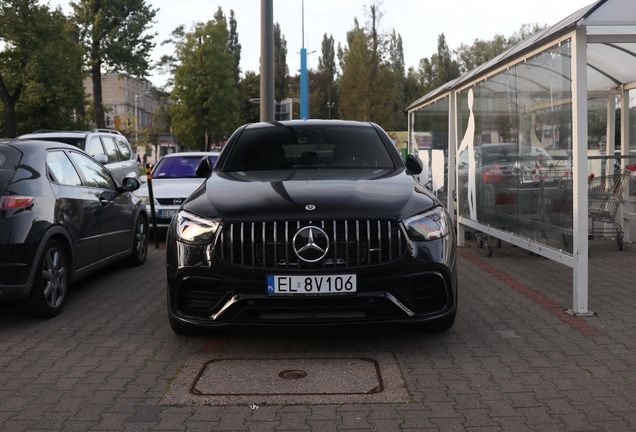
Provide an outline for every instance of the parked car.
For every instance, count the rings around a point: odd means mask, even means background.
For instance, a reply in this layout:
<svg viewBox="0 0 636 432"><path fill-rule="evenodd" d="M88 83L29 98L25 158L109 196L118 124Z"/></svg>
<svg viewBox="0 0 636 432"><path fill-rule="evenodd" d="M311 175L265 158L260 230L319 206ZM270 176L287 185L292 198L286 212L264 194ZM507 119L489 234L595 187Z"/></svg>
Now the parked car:
<svg viewBox="0 0 636 432"><path fill-rule="evenodd" d="M221 152L183 152L164 155L151 171L156 224L157 228L167 228L172 218L186 198L200 186L204 180L196 175L196 168L202 158L207 157L211 166L215 164ZM141 177L142 185L135 193L146 205L147 213L151 215L150 197L146 177ZM151 216L150 223L151 229L153 225Z"/></svg>
<svg viewBox="0 0 636 432"><path fill-rule="evenodd" d="M244 125L232 135L213 169L206 158L197 166L197 174L207 179L185 202L172 220L167 235L168 317L173 330L179 334L199 331L204 328L303 329L318 327L338 329L396 324L421 324L433 329L444 330L453 326L457 309L457 275L454 231L448 213L439 201L414 178L423 168L413 154L405 162L385 131L375 124L349 121L298 120Z"/></svg>
<svg viewBox="0 0 636 432"><path fill-rule="evenodd" d="M134 177L139 179L140 175L139 168L135 155L129 143L123 135L117 131L109 129L97 129L90 131L60 131L42 130L17 137L21 140L35 140L60 142L72 145L84 151L109 169L115 178L121 183L125 177Z"/></svg>
<svg viewBox="0 0 636 432"><path fill-rule="evenodd" d="M56 142L15 140L0 143L0 300L17 300L18 307L26 315L32 317L53 317L61 312L67 298L69 284L105 266L121 260L137 266L145 263L148 243L146 209L142 202L131 193L141 185L136 178L126 177L120 187L107 169L74 146Z"/></svg>

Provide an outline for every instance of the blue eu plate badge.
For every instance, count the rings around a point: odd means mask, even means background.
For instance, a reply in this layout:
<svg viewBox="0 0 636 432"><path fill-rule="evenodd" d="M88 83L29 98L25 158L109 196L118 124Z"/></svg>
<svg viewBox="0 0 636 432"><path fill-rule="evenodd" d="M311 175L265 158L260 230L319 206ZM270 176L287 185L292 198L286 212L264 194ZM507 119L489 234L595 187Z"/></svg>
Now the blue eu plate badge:
<svg viewBox="0 0 636 432"><path fill-rule="evenodd" d="M274 280L274 275L267 275L267 293L270 294L275 293Z"/></svg>

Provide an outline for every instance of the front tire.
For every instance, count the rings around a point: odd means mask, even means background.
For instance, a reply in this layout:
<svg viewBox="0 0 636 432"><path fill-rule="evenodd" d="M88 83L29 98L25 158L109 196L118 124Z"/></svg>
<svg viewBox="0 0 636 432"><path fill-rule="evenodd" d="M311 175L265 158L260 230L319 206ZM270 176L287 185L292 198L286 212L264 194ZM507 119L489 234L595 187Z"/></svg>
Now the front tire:
<svg viewBox="0 0 636 432"><path fill-rule="evenodd" d="M148 232L148 222L143 216L139 215L135 223L135 231L133 239L133 246L131 254L126 261L130 266L139 266L145 263L147 257L149 237Z"/></svg>
<svg viewBox="0 0 636 432"><path fill-rule="evenodd" d="M69 277L69 269L67 265L65 250L59 242L55 240L49 240L45 245L42 255L38 261L34 281L29 296L25 299L17 302L18 309L27 317L36 318L50 318L59 314L62 310L66 301L68 291Z"/></svg>

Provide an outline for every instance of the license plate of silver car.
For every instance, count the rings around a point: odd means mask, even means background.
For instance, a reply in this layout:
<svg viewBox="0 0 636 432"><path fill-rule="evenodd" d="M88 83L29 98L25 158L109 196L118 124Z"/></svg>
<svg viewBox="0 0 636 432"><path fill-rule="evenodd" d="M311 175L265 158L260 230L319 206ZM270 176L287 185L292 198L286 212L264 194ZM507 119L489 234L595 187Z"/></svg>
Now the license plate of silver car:
<svg viewBox="0 0 636 432"><path fill-rule="evenodd" d="M357 292L357 285L356 274L339 274L337 275L267 275L267 293L270 295L329 295L353 293Z"/></svg>
<svg viewBox="0 0 636 432"><path fill-rule="evenodd" d="M176 214L176 210L159 210L159 218L162 219L170 219Z"/></svg>

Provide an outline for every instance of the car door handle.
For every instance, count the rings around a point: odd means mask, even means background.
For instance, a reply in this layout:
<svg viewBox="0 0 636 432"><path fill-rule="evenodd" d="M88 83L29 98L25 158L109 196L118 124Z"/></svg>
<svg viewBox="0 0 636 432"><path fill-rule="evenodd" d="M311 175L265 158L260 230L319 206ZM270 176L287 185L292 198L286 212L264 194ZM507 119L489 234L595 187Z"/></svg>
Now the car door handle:
<svg viewBox="0 0 636 432"><path fill-rule="evenodd" d="M95 193L98 199L102 206L105 206L109 204L116 198L116 194L112 192L108 191L103 191L100 193Z"/></svg>

